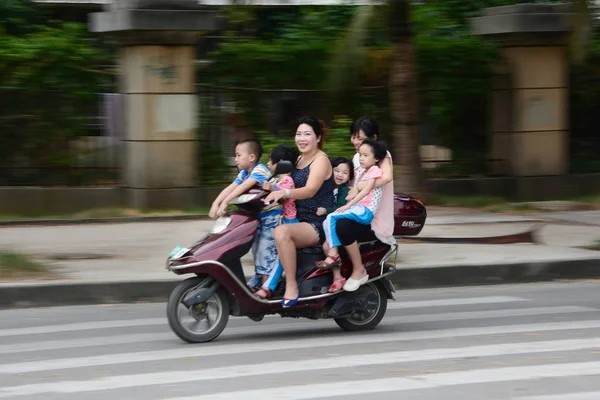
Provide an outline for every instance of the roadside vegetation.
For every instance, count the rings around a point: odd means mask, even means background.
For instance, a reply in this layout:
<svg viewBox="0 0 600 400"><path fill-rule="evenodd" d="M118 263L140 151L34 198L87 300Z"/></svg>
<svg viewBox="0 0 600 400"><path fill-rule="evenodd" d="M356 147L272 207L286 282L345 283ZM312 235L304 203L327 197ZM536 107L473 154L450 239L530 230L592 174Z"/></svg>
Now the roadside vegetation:
<svg viewBox="0 0 600 400"><path fill-rule="evenodd" d="M585 247L589 250L591 250L600 251L600 239L598 239L591 245L587 247Z"/></svg>
<svg viewBox="0 0 600 400"><path fill-rule="evenodd" d="M12 279L34 277L39 277L41 278L51 276L51 271L43 264L33 260L25 255L14 252L6 251L0 251L0 280L9 278Z"/></svg>

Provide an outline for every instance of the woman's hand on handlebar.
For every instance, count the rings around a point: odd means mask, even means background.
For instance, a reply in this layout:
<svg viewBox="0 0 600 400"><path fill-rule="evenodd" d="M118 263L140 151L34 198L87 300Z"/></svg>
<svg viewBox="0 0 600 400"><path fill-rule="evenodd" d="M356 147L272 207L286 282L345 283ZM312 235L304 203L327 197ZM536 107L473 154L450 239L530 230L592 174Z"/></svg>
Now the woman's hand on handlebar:
<svg viewBox="0 0 600 400"><path fill-rule="evenodd" d="M266 205L274 203L279 201L284 198L285 194L285 190L280 190L278 191L274 191L269 194L264 200L264 202Z"/></svg>

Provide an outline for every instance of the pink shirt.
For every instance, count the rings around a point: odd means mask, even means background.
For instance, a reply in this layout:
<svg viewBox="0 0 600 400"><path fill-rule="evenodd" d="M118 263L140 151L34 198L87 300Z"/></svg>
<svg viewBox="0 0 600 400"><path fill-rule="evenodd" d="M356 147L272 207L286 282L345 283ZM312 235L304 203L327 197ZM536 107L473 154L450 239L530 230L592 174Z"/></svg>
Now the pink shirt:
<svg viewBox="0 0 600 400"><path fill-rule="evenodd" d="M284 199L283 206L283 214L284 218L289 219L295 219L297 214L295 204L293 199ZM285 176L278 182L274 186L276 190L294 189L295 187L293 180L290 176Z"/></svg>
<svg viewBox="0 0 600 400"><path fill-rule="evenodd" d="M378 210L382 195L383 187L374 187L359 203L371 210L375 214ZM382 176L382 172L380 168L376 166L373 166L366 171L360 166L357 171L358 173L356 183L378 178Z"/></svg>
<svg viewBox="0 0 600 400"><path fill-rule="evenodd" d="M378 209L371 224L372 229L379 240L390 245L397 243L393 236L394 226L394 191L393 180L383 186L383 191L381 201ZM355 169L355 174L360 166L358 153L353 157L353 162ZM392 161L391 155L388 150L387 156Z"/></svg>

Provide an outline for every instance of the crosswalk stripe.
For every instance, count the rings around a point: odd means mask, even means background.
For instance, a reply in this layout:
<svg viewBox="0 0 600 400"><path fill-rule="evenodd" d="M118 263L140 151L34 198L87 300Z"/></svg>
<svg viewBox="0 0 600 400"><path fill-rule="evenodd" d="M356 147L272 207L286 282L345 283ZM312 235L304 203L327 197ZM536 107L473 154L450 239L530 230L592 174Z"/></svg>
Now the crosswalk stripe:
<svg viewBox="0 0 600 400"><path fill-rule="evenodd" d="M333 382L322 384L311 384L299 386L289 386L265 389L238 391L168 399L173 400L235 400L245 398L267 400L278 400L283 399L306 400L334 396L396 392L419 389L426 389L460 385L530 380L534 379L562 377L600 375L600 362L586 362L584 363L574 363L486 369L481 369L453 372L437 373L396 378L373 379L357 381ZM564 396L561 400L565 400Z"/></svg>
<svg viewBox="0 0 600 400"><path fill-rule="evenodd" d="M386 317L383 321L383 325L418 323L444 321L484 319L507 317L553 315L557 314L595 312L599 310L591 307L569 306L562 307L543 307L524 309L509 309L432 314L414 315L394 317ZM61 349L148 342L175 339L172 333L154 333L152 334L136 334L94 337L89 338L20 343L21 344L0 345L0 354L8 354ZM324 325L328 327L333 326L331 320L323 320L319 321L295 321L291 324L275 327L277 332L297 331L303 328L317 328ZM249 327L227 328L224 334L235 334L239 333L258 334L262 332L274 332L273 325L258 325ZM160 319L162 325L167 325L166 319Z"/></svg>
<svg viewBox="0 0 600 400"><path fill-rule="evenodd" d="M92 366L100 366L185 358L198 358L219 355L295 349L303 349L308 346L313 347L346 346L354 344L389 341L398 342L410 340L422 340L438 338L447 338L496 334L567 330L594 328L600 328L600 321L582 321L576 322L570 322L501 326L474 328L460 328L444 330L403 333L394 332L376 335L366 335L362 333L325 338L286 339L255 343L233 344L225 344L173 350L163 350L127 353L108 354L97 356L55 359L9 364L0 364L0 374L12 374L87 367Z"/></svg>
<svg viewBox="0 0 600 400"><path fill-rule="evenodd" d="M590 307L571 306L543 307L520 309L512 309L490 310L480 311L452 312L433 314L414 315L406 316L385 318L384 321L388 322L401 323L432 322L439 321L450 321L461 320L480 319L510 317L548 315L566 313L578 313L599 311L598 309Z"/></svg>
<svg viewBox="0 0 600 400"><path fill-rule="evenodd" d="M438 360L456 358L525 354L553 351L571 351L595 347L600 344L600 338L542 342L532 343L515 343L454 348L446 348L358 355L313 359L230 366L226 367L111 376L85 381L67 381L7 387L0 389L0 398L23 395L40 395L44 393L76 393L157 385L224 379L237 379L245 377L323 370L401 363L430 360ZM490 381L517 380L523 379L517 372L534 377L542 377L544 373L543 369L552 376L569 376L569 367L574 371L582 372L581 365L589 366L583 375L591 375L600 374L600 361L574 364L563 364L565 371L553 365L530 367L500 368L502 377L496 377L487 370L463 371L423 375L419 379L425 378L432 386L442 386L463 383L478 383ZM265 398L261 395L234 392L240 398Z"/></svg>
<svg viewBox="0 0 600 400"><path fill-rule="evenodd" d="M529 301L528 299L510 296L489 296L485 297L454 298L443 299L403 302L400 298L395 302L389 304L388 308L394 309L415 308L420 308L440 306L472 305L479 304L491 304L515 302Z"/></svg>
<svg viewBox="0 0 600 400"><path fill-rule="evenodd" d="M40 326L24 328L17 328L0 330L0 337L31 335L36 334L43 334L73 331L91 330L113 328L142 326L161 325L165 325L166 317L164 318L151 318L128 320L95 321L90 322ZM388 309L405 309L429 307L480 304L493 304L524 301L528 300L519 297L503 296L489 296L487 297L463 298L454 298L438 300L396 302L388 303ZM275 317L280 318L277 314Z"/></svg>
<svg viewBox="0 0 600 400"><path fill-rule="evenodd" d="M568 393L556 395L529 396L525 397L515 397L510 400L596 400L600 399L600 391L597 392L590 392L572 393Z"/></svg>
<svg viewBox="0 0 600 400"><path fill-rule="evenodd" d="M151 318L127 320L96 321L91 322L41 326L25 328L19 328L0 330L0 337L17 336L40 334L45 334L63 332L74 331L91 330L113 328L158 325L164 325L166 320L166 316L165 318Z"/></svg>
<svg viewBox="0 0 600 400"><path fill-rule="evenodd" d="M50 350L59 350L77 348L84 348L96 346L110 346L124 344L151 342L167 340L173 340L175 337L173 333L169 332L168 333L134 334L109 336L89 337L78 339L54 340L49 341L3 345L0 346L0 354L8 354L32 352L36 352Z"/></svg>

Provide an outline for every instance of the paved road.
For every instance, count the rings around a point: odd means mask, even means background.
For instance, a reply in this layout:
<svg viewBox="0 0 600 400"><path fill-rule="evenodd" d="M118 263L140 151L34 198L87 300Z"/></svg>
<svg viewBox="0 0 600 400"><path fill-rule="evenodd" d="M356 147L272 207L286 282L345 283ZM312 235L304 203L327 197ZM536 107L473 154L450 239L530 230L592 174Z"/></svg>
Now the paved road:
<svg viewBox="0 0 600 400"><path fill-rule="evenodd" d="M363 399L444 400L449 399L472 400L495 399L532 400L598 400L600 394L600 282L586 282L417 290L400 292L377 330L365 333L344 333L331 321L290 320L273 317L256 323L244 318L232 318L225 332L215 342L199 345L185 344L173 335L166 324L164 304L106 305L0 311L0 399L144 399L211 399Z"/></svg>

